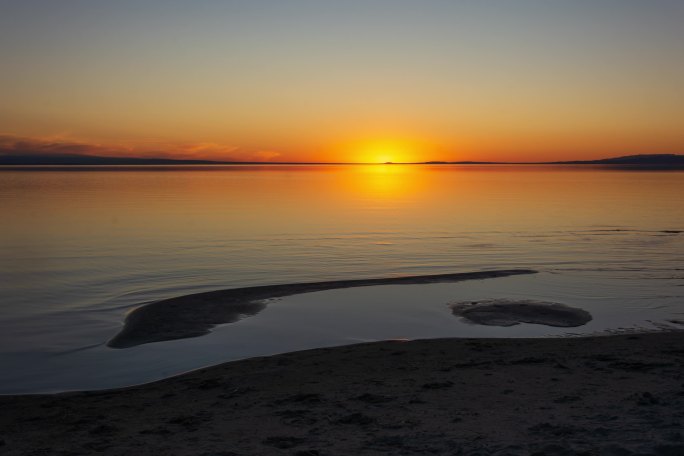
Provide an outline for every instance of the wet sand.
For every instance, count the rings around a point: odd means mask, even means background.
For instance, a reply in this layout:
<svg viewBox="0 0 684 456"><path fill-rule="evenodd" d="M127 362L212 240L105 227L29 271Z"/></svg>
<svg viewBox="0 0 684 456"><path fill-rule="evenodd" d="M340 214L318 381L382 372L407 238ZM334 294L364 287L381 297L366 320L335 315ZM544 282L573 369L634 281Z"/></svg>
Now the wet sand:
<svg viewBox="0 0 684 456"><path fill-rule="evenodd" d="M461 273L353 280L347 280L248 287L199 293L166 299L141 306L127 315L124 327L107 345L112 348L127 348L147 343L202 336L210 332L211 328L219 324L235 322L258 313L266 307L265 300L297 294L336 289L383 285L414 284L423 284L477 280L525 274L533 274L538 271L526 269L512 269Z"/></svg>
<svg viewBox="0 0 684 456"><path fill-rule="evenodd" d="M585 338L521 339L445 339L404 342L382 342L313 350L228 363L145 385L118 390L38 396L0 397L0 455L194 455L201 456L278 455L316 456L327 455L612 455L684 455L684 331Z"/></svg>
<svg viewBox="0 0 684 456"><path fill-rule="evenodd" d="M592 320L591 314L585 310L568 306L564 304L529 300L494 299L492 300L458 302L450 305L454 315L463 317L464 321L474 324L509 327L523 323L535 324L558 327L574 327L581 326Z"/></svg>

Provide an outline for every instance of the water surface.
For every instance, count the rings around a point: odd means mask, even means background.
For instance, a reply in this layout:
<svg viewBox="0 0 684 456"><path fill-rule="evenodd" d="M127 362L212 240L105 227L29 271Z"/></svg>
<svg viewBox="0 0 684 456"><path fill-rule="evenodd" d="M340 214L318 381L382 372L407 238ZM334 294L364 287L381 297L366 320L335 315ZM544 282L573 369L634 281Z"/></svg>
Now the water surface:
<svg viewBox="0 0 684 456"><path fill-rule="evenodd" d="M684 318L684 209L684 173L620 170L581 166L376 166L57 167L28 170L0 168L0 205L4 217L0 229L0 364L0 392L57 390L108 387L144 381L225 360L319 346L396 337L539 336L560 332L528 324L504 329L465 325L449 314L446 301L500 297L545 298L584 308L597 318L579 333L628 327L647 328ZM204 338L155 344L124 350L107 349L103 344L117 332L127 311L140 303L189 293L225 288L282 283L459 272L530 267L541 271L539 275L454 284L386 287L315 293L273 302L260 315L221 328Z"/></svg>

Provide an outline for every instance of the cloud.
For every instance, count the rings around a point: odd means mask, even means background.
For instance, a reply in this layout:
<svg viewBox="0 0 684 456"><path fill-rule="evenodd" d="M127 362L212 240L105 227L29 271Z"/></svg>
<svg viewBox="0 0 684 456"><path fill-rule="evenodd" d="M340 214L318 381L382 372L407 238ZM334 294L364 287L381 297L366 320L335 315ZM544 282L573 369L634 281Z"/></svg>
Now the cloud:
<svg viewBox="0 0 684 456"><path fill-rule="evenodd" d="M55 139L29 138L4 134L0 136L0 154L5 155L119 155L124 156L128 153L133 152L126 148L116 148L61 139Z"/></svg>
<svg viewBox="0 0 684 456"><path fill-rule="evenodd" d="M70 139L62 135L48 138L30 138L7 134L0 134L0 155L13 155L17 156L26 155L85 155L127 157L188 159L225 161L271 161L280 156L279 152L268 150L246 150L237 146L210 142L177 143L149 142L144 146L116 145L105 145L89 143Z"/></svg>
<svg viewBox="0 0 684 456"><path fill-rule="evenodd" d="M216 160L235 160L235 155L240 153L240 148L236 146L207 142L201 142L197 143L192 143L177 145L169 145L164 148L172 151L175 150L175 155L179 154L186 158L206 159L207 157L211 157Z"/></svg>
<svg viewBox="0 0 684 456"><path fill-rule="evenodd" d="M269 150L260 150L262 151L257 151L251 154L252 157L251 160L256 161L272 161L276 158L281 156L281 153L275 151Z"/></svg>

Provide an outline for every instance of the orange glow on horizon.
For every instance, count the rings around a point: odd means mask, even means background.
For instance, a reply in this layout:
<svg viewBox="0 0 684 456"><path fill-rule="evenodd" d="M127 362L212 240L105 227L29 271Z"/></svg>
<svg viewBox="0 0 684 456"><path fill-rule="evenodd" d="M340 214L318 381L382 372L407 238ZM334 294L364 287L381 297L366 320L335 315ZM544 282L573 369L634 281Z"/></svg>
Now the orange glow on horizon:
<svg viewBox="0 0 684 456"><path fill-rule="evenodd" d="M432 158L425 158L434 156L434 146L429 145L426 141L420 141L413 139L374 138L376 139L367 139L349 142L338 148L339 152L332 152L337 156L345 157L340 161L359 163L412 163L432 160Z"/></svg>
<svg viewBox="0 0 684 456"><path fill-rule="evenodd" d="M498 134L472 136L462 133L457 136L446 137L436 132L423 131L411 136L389 133L359 136L343 131L317 138L313 135L298 137L305 143L298 145L293 138L275 138L265 145L248 142L232 141L225 136L205 141L193 141L190 134L187 139L141 138L126 137L122 138L62 135L22 136L0 132L0 154L16 155L31 154L47 156L69 154L116 157L159 158L237 162L288 163L420 163L432 161L457 162L464 161L487 162L531 163L599 159L630 155L654 153L681 153L666 136L648 148L643 147L643 143L635 142L629 147L622 145L623 138L603 138L599 135L537 135L531 138L517 138Z"/></svg>
<svg viewBox="0 0 684 456"><path fill-rule="evenodd" d="M417 8L401 2L346 2L343 9L334 2L231 2L209 1L200 6L152 0L143 7L136 2L106 2L107 7L83 6L98 2L41 2L3 2L3 18L8 18L0 40L2 104L0 108L0 155L69 154L246 162L325 163L459 161L500 162L545 162L598 159L637 154L681 154L684 149L683 59L679 58L684 40L684 2L552 2L540 9L534 1L489 3L428 0Z"/></svg>

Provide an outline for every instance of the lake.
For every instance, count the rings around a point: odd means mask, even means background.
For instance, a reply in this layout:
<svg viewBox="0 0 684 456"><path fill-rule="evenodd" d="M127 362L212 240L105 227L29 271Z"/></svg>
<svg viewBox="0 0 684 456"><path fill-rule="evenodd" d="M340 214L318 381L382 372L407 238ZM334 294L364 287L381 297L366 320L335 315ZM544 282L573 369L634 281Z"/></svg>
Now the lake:
<svg viewBox="0 0 684 456"><path fill-rule="evenodd" d="M233 166L45 167L0 169L0 281L0 393L39 392L115 387L148 381L227 360L309 348L392 338L461 337L533 337L675 327L684 317L684 173L585 166L477 165L237 165ZM515 268L534 268L540 274L436 285L399 285L320 292L277 299L256 316L217 328L208 336L121 349L110 349L104 344L119 331L126 313L144 302L209 290L284 283L461 272ZM449 301L499 297L546 299L586 309L595 317L589 325L571 330L534 325L503 328L467 325L449 313Z"/></svg>

